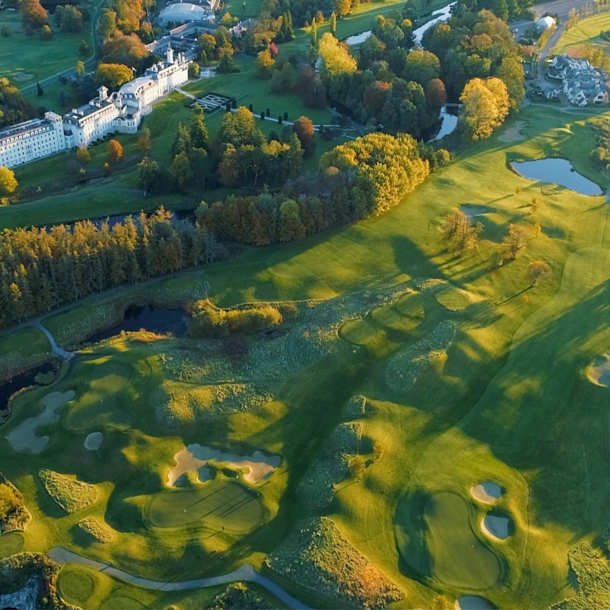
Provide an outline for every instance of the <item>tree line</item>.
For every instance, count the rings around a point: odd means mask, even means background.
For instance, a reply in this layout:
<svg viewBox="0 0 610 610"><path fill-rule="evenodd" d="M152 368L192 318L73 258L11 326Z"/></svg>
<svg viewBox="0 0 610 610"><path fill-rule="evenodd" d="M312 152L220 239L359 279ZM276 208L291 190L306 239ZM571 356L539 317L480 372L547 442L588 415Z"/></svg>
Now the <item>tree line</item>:
<svg viewBox="0 0 610 610"><path fill-rule="evenodd" d="M204 263L209 250L208 234L205 227L188 221L171 222L171 214L161 208L151 215L141 214L135 218L129 217L110 228L106 221L99 226L89 221L78 222L72 227L61 225L45 228L5 230L0 233L0 328L4 328L68 302L114 287L161 275Z"/></svg>

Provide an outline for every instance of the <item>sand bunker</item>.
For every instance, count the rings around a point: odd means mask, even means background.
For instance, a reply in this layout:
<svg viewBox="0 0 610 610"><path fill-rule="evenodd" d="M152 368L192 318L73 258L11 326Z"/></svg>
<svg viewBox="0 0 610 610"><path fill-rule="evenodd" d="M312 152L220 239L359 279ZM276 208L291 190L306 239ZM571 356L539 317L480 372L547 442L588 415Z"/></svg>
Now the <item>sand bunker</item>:
<svg viewBox="0 0 610 610"><path fill-rule="evenodd" d="M14 81L18 82L22 82L30 80L34 77L34 75L29 73L19 72L14 72L12 78Z"/></svg>
<svg viewBox="0 0 610 610"><path fill-rule="evenodd" d="M485 598L478 596L466 595L468 596L463 596L456 600L455 605L455 610L494 610L495 606Z"/></svg>
<svg viewBox="0 0 610 610"><path fill-rule="evenodd" d="M525 126L523 121L516 121L504 134L498 137L498 140L509 143L523 140L526 137L521 133L521 129Z"/></svg>
<svg viewBox="0 0 610 610"><path fill-rule="evenodd" d="M54 423L59 420L60 415L57 411L74 398L75 392L72 390L65 392L53 392L44 397L39 403L46 408L40 415L28 419L23 422L7 435L7 439L15 451L23 451L28 450L35 454L42 452L46 447L50 439L48 436L37 436L35 432L38 427L44 425Z"/></svg>
<svg viewBox="0 0 610 610"><path fill-rule="evenodd" d="M596 359L595 363L591 367L587 377L594 383L606 387L610 387L610 355L605 354Z"/></svg>
<svg viewBox="0 0 610 610"><path fill-rule="evenodd" d="M507 538L509 534L509 525L510 521L509 518L497 515L487 514L481 522L481 529L488 537L499 540L503 540Z"/></svg>
<svg viewBox="0 0 610 610"><path fill-rule="evenodd" d="M248 468L249 472L243 476L248 483L255 484L270 477L274 470L281 463L281 458L276 455L268 456L259 451L255 451L252 456L241 456L234 454L226 453L196 444L192 444L175 454L176 466L170 469L168 476L168 485L173 486L184 473L197 471L199 481L203 482L211 479L211 472L207 465L210 460L228 463L235 469Z"/></svg>
<svg viewBox="0 0 610 610"><path fill-rule="evenodd" d="M502 496L502 488L498 484L487 481L476 485L471 488L470 492L473 497L480 502L487 504L493 504Z"/></svg>
<svg viewBox="0 0 610 610"><path fill-rule="evenodd" d="M93 432L87 436L84 442L84 446L87 450L92 451L96 451L102 446L103 436L101 432Z"/></svg>

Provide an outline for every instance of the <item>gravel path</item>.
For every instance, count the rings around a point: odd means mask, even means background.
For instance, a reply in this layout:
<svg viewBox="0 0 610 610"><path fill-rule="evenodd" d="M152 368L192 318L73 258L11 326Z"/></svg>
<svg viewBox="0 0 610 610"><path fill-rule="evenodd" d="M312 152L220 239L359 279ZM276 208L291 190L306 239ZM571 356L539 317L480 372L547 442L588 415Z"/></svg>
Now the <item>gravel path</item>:
<svg viewBox="0 0 610 610"><path fill-rule="evenodd" d="M231 573L219 576L179 582L160 582L138 577L113 567L109 564L96 561L76 554L62 547L55 547L47 553L51 560L61 564L74 563L86 566L109 575L120 581L144 588L162 591L181 591L195 589L241 581L254 582L269 591L290 608L296 610L310 610L307 606L292 597L274 582L258 573L251 565L246 564Z"/></svg>

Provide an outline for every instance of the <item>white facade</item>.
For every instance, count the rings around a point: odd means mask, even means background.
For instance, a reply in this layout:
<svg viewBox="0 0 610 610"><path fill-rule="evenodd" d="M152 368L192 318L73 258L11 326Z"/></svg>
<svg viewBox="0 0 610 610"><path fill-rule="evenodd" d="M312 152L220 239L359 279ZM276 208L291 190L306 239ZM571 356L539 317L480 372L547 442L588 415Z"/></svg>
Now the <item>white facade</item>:
<svg viewBox="0 0 610 610"><path fill-rule="evenodd" d="M158 63L145 71L144 75L124 84L119 91L108 96L106 87L100 87L98 96L85 105L66 114L62 117L52 112L45 113L45 119L35 119L0 130L0 165L11 168L78 146L84 147L113 133L136 133L142 118L152 110L151 105L154 101L188 80L188 61L181 52L174 59L174 53L170 46L167 51L166 61Z"/></svg>

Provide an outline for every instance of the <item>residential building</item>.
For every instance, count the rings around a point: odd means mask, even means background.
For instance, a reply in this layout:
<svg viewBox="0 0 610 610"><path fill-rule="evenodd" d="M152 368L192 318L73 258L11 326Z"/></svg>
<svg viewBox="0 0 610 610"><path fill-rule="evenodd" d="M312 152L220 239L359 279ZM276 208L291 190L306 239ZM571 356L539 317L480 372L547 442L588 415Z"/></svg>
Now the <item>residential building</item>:
<svg viewBox="0 0 610 610"><path fill-rule="evenodd" d="M554 57L549 66L549 77L562 81L562 88L563 92L572 104L580 107L584 107L591 104L607 104L609 100L609 94L610 90L607 83L607 78L601 71L594 67L585 59L579 59L563 55Z"/></svg>

